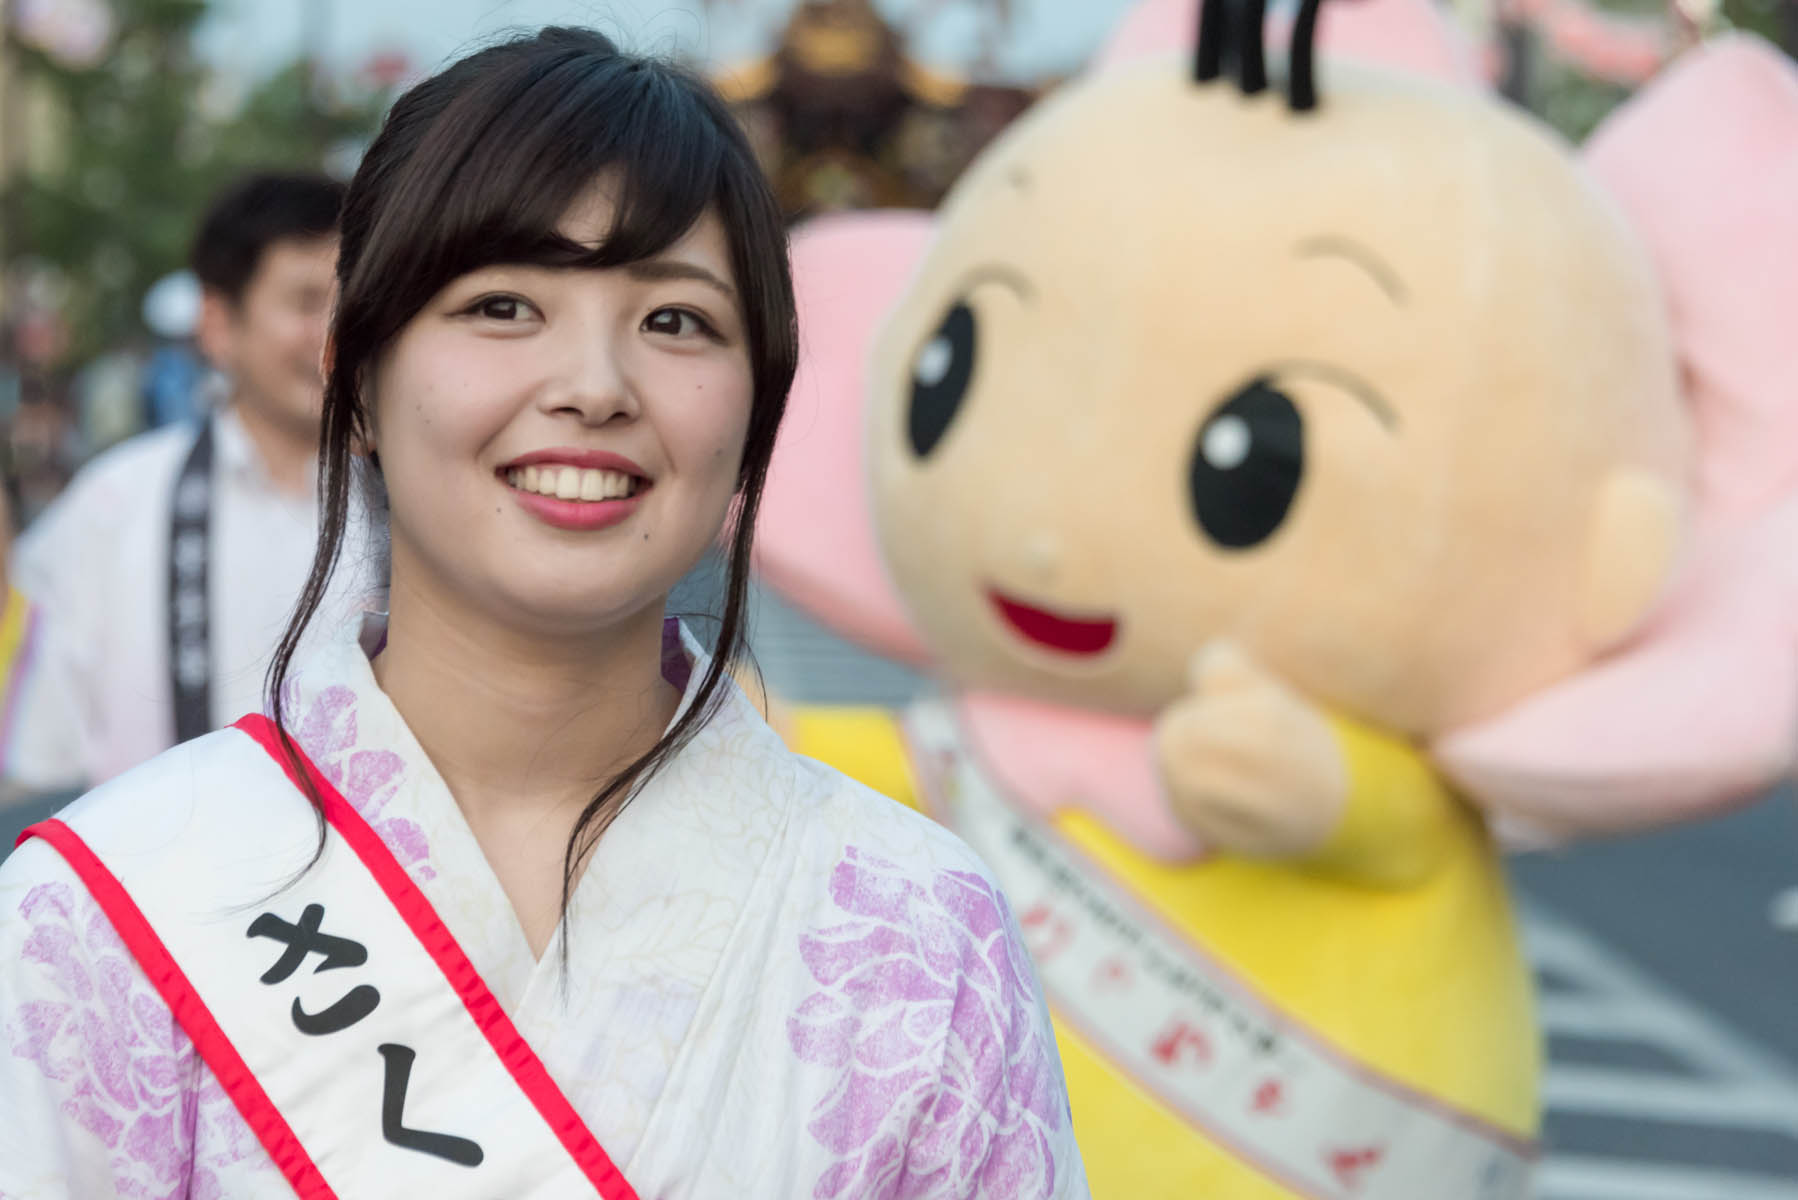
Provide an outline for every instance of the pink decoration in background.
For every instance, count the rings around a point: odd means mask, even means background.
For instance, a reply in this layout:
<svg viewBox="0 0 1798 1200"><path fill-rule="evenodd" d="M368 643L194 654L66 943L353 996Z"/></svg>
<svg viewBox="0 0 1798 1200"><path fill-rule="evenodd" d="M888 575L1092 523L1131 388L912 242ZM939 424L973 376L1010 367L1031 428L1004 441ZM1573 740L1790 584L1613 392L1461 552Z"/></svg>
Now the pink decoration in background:
<svg viewBox="0 0 1798 1200"><path fill-rule="evenodd" d="M885 572L872 524L864 422L867 354L879 324L901 294L934 231L931 215L902 209L817 219L793 237L792 256L802 341L800 367L781 428L758 522L756 565L763 577L785 596L821 599L812 614L840 634L892 658L919 664L929 657Z"/></svg>
<svg viewBox="0 0 1798 1200"><path fill-rule="evenodd" d="M1699 48L1616 112L1587 143L1585 160L1619 200L1648 245L1666 292L1697 434L1698 508L1692 552L1666 602L1636 639L1586 673L1540 693L1492 722L1454 734L1436 748L1445 768L1491 809L1560 832L1606 831L1674 821L1750 795L1791 768L1798 731L1798 360L1789 347L1798 302L1798 68L1758 40L1731 35Z"/></svg>
<svg viewBox="0 0 1798 1200"><path fill-rule="evenodd" d="M107 0L15 0L12 22L21 41L42 51L64 66L79 69L93 67L104 57L111 44L115 30L113 10Z"/></svg>
<svg viewBox="0 0 1798 1200"><path fill-rule="evenodd" d="M1553 55L1570 61L1587 73L1615 83L1638 84L1650 77L1679 50L1679 26L1665 19L1639 17L1607 12L1579 0L1501 0L1500 11L1504 19L1525 23L1542 36ZM1677 6L1668 6L1676 16Z"/></svg>

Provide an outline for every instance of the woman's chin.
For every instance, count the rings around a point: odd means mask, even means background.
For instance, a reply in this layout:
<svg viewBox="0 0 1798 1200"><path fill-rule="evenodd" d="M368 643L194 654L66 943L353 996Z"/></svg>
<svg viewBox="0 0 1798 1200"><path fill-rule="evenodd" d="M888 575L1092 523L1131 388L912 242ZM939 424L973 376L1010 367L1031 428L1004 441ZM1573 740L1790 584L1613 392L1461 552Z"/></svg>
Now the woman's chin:
<svg viewBox="0 0 1798 1200"><path fill-rule="evenodd" d="M499 597L492 613L499 622L520 636L575 640L614 637L634 629L639 623L649 625L659 623L666 591L649 590L622 592L615 587L582 589L567 587L551 589L506 589Z"/></svg>

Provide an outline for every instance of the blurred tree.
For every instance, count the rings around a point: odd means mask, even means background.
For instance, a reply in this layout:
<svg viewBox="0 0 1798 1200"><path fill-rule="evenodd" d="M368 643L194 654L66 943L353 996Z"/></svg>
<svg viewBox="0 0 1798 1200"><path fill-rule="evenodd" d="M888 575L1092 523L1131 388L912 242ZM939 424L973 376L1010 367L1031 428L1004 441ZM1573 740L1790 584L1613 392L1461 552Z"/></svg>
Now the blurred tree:
<svg viewBox="0 0 1798 1200"><path fill-rule="evenodd" d="M1512 63L1513 94L1574 140L1582 139L1666 59L1700 36L1731 27L1758 34L1798 58L1798 0L1605 0L1500 0L1501 7L1528 13L1522 45L1525 61Z"/></svg>
<svg viewBox="0 0 1798 1200"><path fill-rule="evenodd" d="M6 269L15 300L25 287L21 275L54 292L67 334L49 348L49 368L66 368L108 348L142 339L139 306L149 284L184 264L194 223L213 191L232 175L254 166L323 167L342 160L341 147L370 137L387 99L383 90L323 87L309 63L301 60L258 83L241 103L224 112L201 98L219 93L219 83L193 52L191 35L208 10L207 0L114 0L111 46L93 62L71 61L45 48L14 40L14 94L27 96L37 114L25 163L6 186ZM34 358L25 346L6 349Z"/></svg>
<svg viewBox="0 0 1798 1200"><path fill-rule="evenodd" d="M1724 0L1722 7L1725 16L1732 25L1755 32L1782 46L1788 55L1798 59L1798 0Z"/></svg>

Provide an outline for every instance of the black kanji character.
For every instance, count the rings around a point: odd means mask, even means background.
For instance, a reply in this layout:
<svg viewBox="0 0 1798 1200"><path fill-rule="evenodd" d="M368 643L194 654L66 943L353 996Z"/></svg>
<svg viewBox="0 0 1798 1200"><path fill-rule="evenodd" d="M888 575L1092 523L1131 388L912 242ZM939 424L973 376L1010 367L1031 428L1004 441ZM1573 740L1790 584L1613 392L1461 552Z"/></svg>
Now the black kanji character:
<svg viewBox="0 0 1798 1200"><path fill-rule="evenodd" d="M438 1157L459 1165L474 1167L483 1162L484 1154L480 1146L472 1140L450 1135L406 1129L402 1122L409 1077L416 1054L409 1046L387 1043L377 1047L385 1062L385 1081L382 1111L382 1131L384 1139L393 1145Z"/></svg>
<svg viewBox="0 0 1798 1200"><path fill-rule="evenodd" d="M377 989L368 985L360 985L331 1006L316 1014L306 1013L297 997L293 1002L291 1014L294 1025L303 1033L315 1036L330 1034L342 1031L369 1015L379 1003L380 995Z"/></svg>
<svg viewBox="0 0 1798 1200"><path fill-rule="evenodd" d="M321 954L325 960L315 969L315 973L336 968L362 965L368 960L364 945L349 939L336 937L318 932L325 911L322 905L310 904L305 907L298 925L290 924L271 913L259 915L247 931L246 937L267 937L284 943L288 948L271 968L260 977L261 982L272 985L286 980L301 966L309 953Z"/></svg>

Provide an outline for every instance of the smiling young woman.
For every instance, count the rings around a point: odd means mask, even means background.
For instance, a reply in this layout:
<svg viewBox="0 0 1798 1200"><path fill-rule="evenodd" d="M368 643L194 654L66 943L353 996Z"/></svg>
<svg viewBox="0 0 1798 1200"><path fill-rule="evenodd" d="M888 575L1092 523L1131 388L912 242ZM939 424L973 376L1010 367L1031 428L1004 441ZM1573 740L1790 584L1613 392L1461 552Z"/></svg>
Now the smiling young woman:
<svg viewBox="0 0 1798 1200"><path fill-rule="evenodd" d="M793 301L780 218L741 133L704 83L583 30L552 29L473 54L401 97L346 198L321 450L322 533L313 572L269 677L268 713L169 752L39 825L0 871L0 1012L15 1051L0 1062L0 1195L231 1195L1037 1197L1086 1195L1050 1029L1016 924L984 865L954 837L784 747L736 687L754 517L797 354ZM388 609L295 661L361 508L388 545ZM663 615L669 590L724 533L730 581L715 655Z"/></svg>

